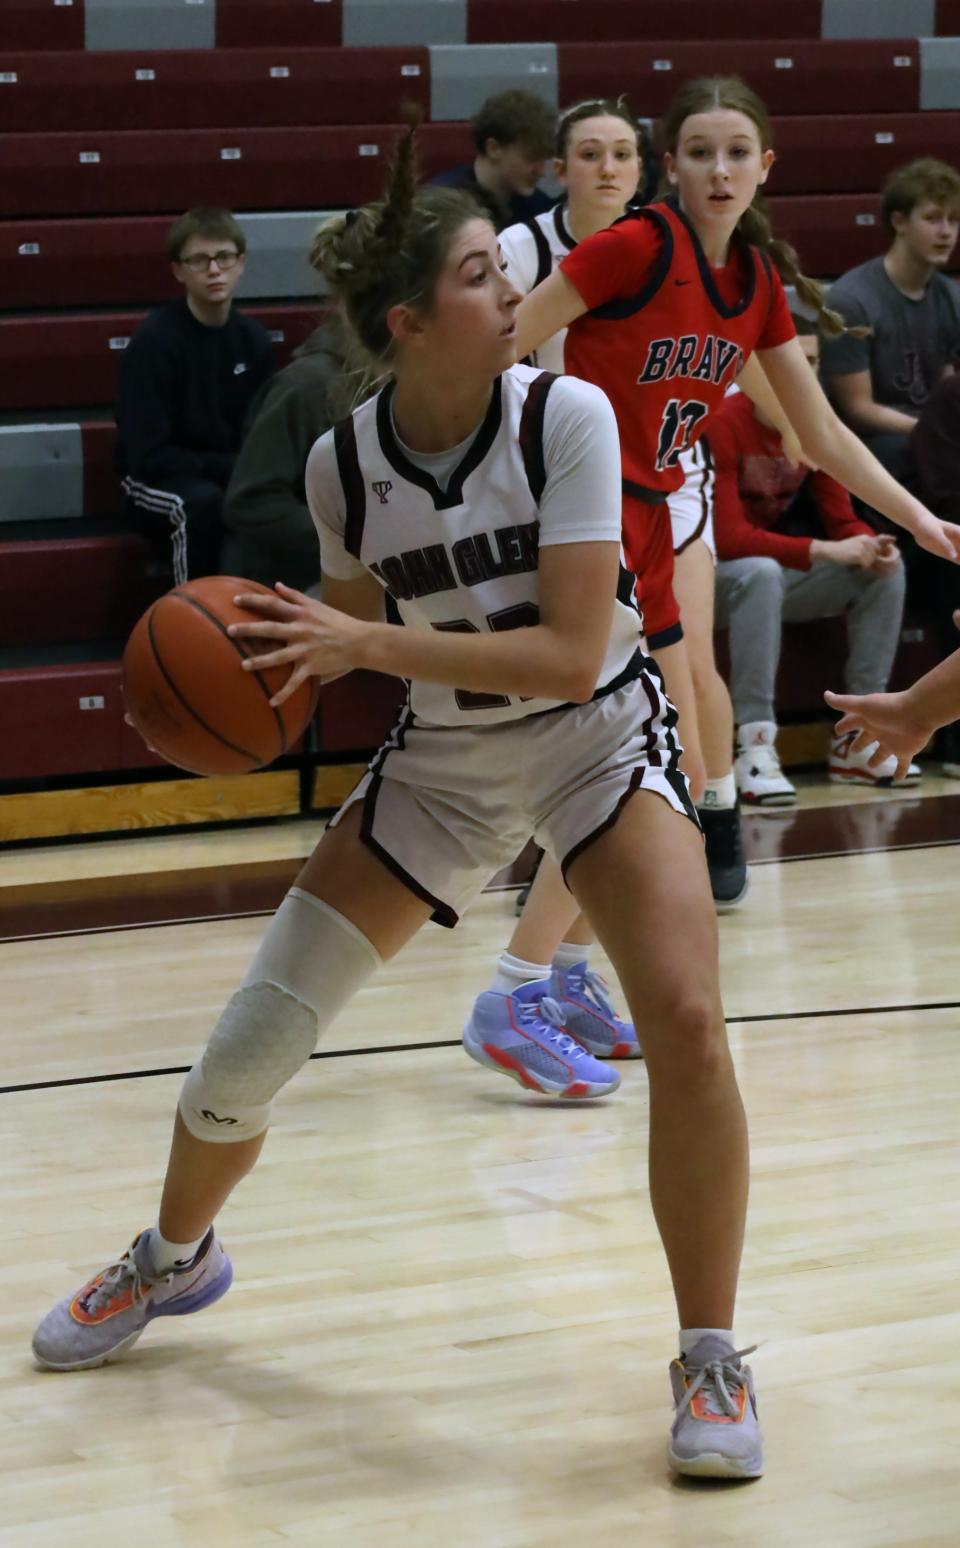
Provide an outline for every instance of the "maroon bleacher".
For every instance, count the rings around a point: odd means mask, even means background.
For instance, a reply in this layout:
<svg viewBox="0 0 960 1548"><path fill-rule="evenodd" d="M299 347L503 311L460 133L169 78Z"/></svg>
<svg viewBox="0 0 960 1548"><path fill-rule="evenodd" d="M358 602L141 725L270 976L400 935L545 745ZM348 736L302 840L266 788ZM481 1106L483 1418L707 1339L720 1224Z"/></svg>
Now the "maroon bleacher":
<svg viewBox="0 0 960 1548"><path fill-rule="evenodd" d="M5 526L0 526L0 647L73 643L125 638L146 606L171 583L149 574L147 544L137 533L102 523L77 521L73 523L30 523L30 534L9 538ZM76 531L61 530L68 525Z"/></svg>
<svg viewBox="0 0 960 1548"><path fill-rule="evenodd" d="M15 134L0 137L0 207L7 217L109 215L172 212L207 202L238 209L274 210L354 204L377 197L384 187L388 162L401 126L378 123L351 127L100 132L93 140L87 133ZM473 156L469 125L457 123L425 124L419 134L420 160L426 178Z"/></svg>
<svg viewBox="0 0 960 1548"><path fill-rule="evenodd" d="M0 410L105 405L114 402L117 365L121 352L144 314L140 312L47 315L0 318ZM278 367L288 362L293 349L306 339L321 316L316 306L279 305L248 308L248 314L283 337L274 341Z"/></svg>
<svg viewBox="0 0 960 1548"><path fill-rule="evenodd" d="M960 36L960 0L937 0L936 9L935 31L937 36L952 37Z"/></svg>
<svg viewBox="0 0 960 1548"><path fill-rule="evenodd" d="M84 511L88 517L109 517L118 513L122 504L119 483L115 469L114 452L117 436L115 423L111 420L81 421L81 439L83 462L83 493Z"/></svg>
<svg viewBox="0 0 960 1548"><path fill-rule="evenodd" d="M934 154L954 163L960 162L960 113L940 112L934 116L929 113L858 115L810 115L778 118L773 121L776 161L767 187L775 193L852 193L878 191L892 170L918 157Z"/></svg>
<svg viewBox="0 0 960 1548"><path fill-rule="evenodd" d="M770 198L767 202L775 234L791 243L798 251L805 272L813 276L835 277L885 251L890 239L880 219L876 194L859 195L791 196Z"/></svg>
<svg viewBox="0 0 960 1548"><path fill-rule="evenodd" d="M141 767L160 761L155 759L124 723L119 659L52 661L13 667L0 665L0 716L6 732L0 744L0 780L17 780Z"/></svg>
<svg viewBox="0 0 960 1548"><path fill-rule="evenodd" d="M682 5L655 0L591 0L591 4L567 0L468 0L468 42L475 43L627 41L675 38L681 29L685 36L707 38L819 38L821 30L821 0L793 0L790 5L771 4L771 0L741 0L735 5L722 6L715 0L684 0ZM629 79L623 89L630 90Z"/></svg>
<svg viewBox="0 0 960 1548"><path fill-rule="evenodd" d="M333 125L401 120L403 104L415 100L429 112L429 51L425 48L303 48L279 45L264 50L206 49L157 52L67 52L0 54L0 74L15 77L0 86L0 132L32 132L41 124L45 131L114 131L122 129L184 129L239 124L250 126Z"/></svg>
<svg viewBox="0 0 960 1548"><path fill-rule="evenodd" d="M342 0L268 0L216 0L216 43L220 47L309 46L338 47L342 37Z"/></svg>
<svg viewBox="0 0 960 1548"><path fill-rule="evenodd" d="M70 4L55 5L54 0L3 0L1 11L2 19L2 39L4 48L18 51L83 49L85 42L84 0L71 0Z"/></svg>
<svg viewBox="0 0 960 1548"><path fill-rule="evenodd" d="M687 42L666 42L656 45L631 43L560 44L558 51L560 101L569 103L600 94L614 97L627 90L635 113L648 116L661 115L682 80L693 76L738 73L761 95L772 114L849 113L910 113L919 110L919 50L916 40Z"/></svg>
<svg viewBox="0 0 960 1548"><path fill-rule="evenodd" d="M164 252L165 239L170 223L170 216L132 218L12 222L0 223L0 294L11 308L67 307L93 305L117 306L158 302L176 295L179 290Z"/></svg>

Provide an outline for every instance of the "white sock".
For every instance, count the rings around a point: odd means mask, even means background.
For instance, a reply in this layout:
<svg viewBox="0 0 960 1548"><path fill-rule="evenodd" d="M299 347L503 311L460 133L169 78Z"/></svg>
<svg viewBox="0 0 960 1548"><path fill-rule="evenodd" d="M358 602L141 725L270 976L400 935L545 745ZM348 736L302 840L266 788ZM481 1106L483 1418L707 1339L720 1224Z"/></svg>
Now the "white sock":
<svg viewBox="0 0 960 1548"><path fill-rule="evenodd" d="M552 958L552 967L564 972L581 963L588 961L591 948L591 944L571 942L564 940L559 945Z"/></svg>
<svg viewBox="0 0 960 1548"><path fill-rule="evenodd" d="M550 965L531 963L513 956L507 951L502 951L496 962L494 977L489 987L494 992L512 994L519 986L550 977Z"/></svg>
<svg viewBox="0 0 960 1548"><path fill-rule="evenodd" d="M699 804L702 808L715 809L732 809L736 803L736 788L734 775L732 771L725 776L719 778L707 780L704 793Z"/></svg>
<svg viewBox="0 0 960 1548"><path fill-rule="evenodd" d="M180 1243L168 1241L156 1227L152 1230L150 1244L150 1255L152 1263L158 1274L166 1274L176 1267L182 1267L194 1258L206 1234L192 1242Z"/></svg>
<svg viewBox="0 0 960 1548"><path fill-rule="evenodd" d="M731 1349L735 1349L734 1335L732 1330L713 1328L693 1328L689 1329L681 1329L679 1335L679 1354L684 1357L695 1345L698 1341L706 1337L711 1337L726 1342Z"/></svg>

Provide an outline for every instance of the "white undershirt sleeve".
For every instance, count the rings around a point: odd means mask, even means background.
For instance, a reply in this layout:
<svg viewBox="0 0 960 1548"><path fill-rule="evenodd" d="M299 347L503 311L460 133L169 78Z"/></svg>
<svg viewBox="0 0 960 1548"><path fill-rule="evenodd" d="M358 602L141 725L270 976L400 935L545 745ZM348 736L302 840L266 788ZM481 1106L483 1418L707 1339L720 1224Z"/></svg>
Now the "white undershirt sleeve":
<svg viewBox="0 0 960 1548"><path fill-rule="evenodd" d="M505 272L515 287L525 295L534 288L538 267L537 251L534 236L525 224L519 223L508 227L499 234L498 240L506 267Z"/></svg>

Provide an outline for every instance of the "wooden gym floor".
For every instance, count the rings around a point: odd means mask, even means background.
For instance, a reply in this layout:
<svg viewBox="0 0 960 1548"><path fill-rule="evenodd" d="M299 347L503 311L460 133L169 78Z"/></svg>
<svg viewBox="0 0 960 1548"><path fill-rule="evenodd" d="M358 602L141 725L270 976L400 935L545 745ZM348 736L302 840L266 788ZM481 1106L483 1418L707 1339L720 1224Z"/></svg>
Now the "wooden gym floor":
<svg viewBox="0 0 960 1548"><path fill-rule="evenodd" d="M768 1475L745 1487L672 1482L663 1463L675 1318L645 1188L647 1093L643 1065L627 1065L615 1097L577 1108L535 1100L462 1056L458 1027L513 924L513 892L490 892L455 933L431 927L359 997L285 1096L261 1163L219 1221L237 1276L229 1297L198 1317L155 1324L121 1363L63 1377L34 1370L28 1344L35 1319L153 1220L179 1080L244 968L270 909L316 834L309 825L21 851L0 861L3 1088L0 1098L0 1184L6 1248L0 1280L0 1542L8 1548L95 1548L117 1541L204 1548L573 1548L622 1540L663 1548L954 1548L960 1538L960 1308L960 975L955 944L960 791L928 776L920 791L877 796L810 785L797 812L750 817L751 894L721 925L725 1005L752 1129L754 1180L737 1331L750 1344L768 1445Z"/></svg>

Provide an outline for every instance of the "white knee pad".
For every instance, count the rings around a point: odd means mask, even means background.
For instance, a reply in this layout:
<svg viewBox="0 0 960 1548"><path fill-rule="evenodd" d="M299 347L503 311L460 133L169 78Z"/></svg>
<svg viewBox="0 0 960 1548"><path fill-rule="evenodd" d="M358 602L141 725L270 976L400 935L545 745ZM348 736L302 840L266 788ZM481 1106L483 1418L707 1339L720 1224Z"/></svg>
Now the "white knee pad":
<svg viewBox="0 0 960 1548"><path fill-rule="evenodd" d="M357 927L317 897L294 886L278 909L240 989L231 998L213 1031L203 1055L186 1075L178 1107L188 1130L202 1140L230 1143L256 1137L269 1125L271 1100L312 1055L319 1036L380 964L380 955Z"/></svg>

